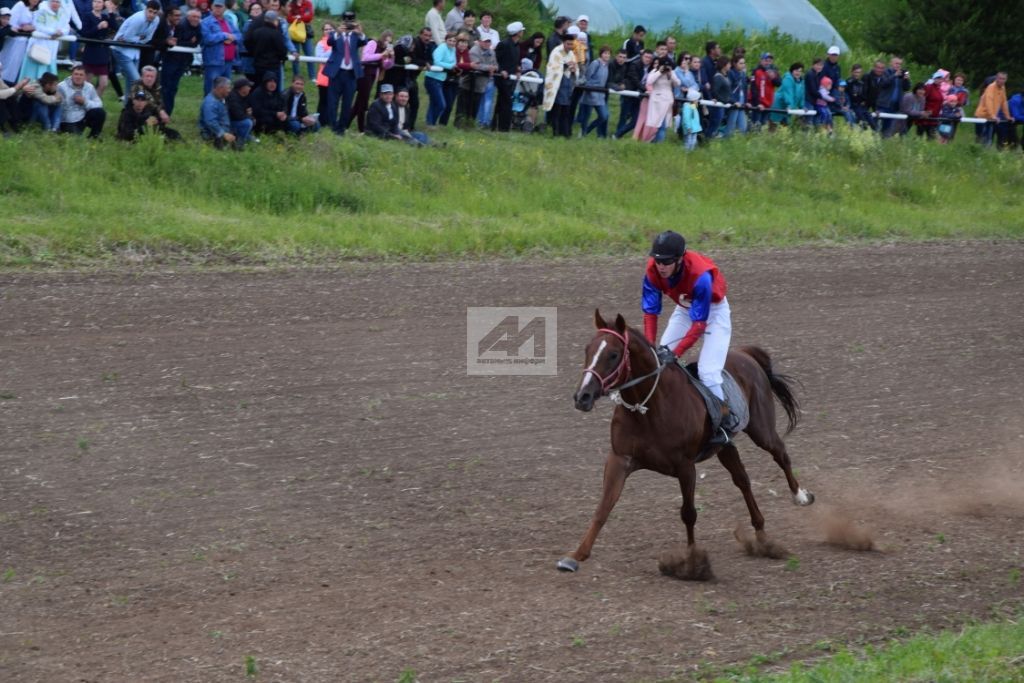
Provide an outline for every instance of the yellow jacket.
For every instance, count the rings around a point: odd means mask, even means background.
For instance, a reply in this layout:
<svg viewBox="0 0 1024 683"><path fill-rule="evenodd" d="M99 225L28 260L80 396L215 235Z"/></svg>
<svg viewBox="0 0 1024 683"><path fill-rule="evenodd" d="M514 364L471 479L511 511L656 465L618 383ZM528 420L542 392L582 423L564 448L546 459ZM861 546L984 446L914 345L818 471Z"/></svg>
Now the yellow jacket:
<svg viewBox="0 0 1024 683"><path fill-rule="evenodd" d="M982 95L975 113L975 117L989 119L996 119L998 111L1002 113L1007 121L1011 118L1008 106L1005 84L1001 86L994 82L987 87Z"/></svg>

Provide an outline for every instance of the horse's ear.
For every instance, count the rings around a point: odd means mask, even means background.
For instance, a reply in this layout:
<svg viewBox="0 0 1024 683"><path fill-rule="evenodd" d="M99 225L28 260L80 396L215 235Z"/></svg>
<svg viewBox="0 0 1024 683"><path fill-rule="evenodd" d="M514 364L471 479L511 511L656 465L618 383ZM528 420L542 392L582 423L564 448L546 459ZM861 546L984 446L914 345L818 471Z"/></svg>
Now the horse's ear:
<svg viewBox="0 0 1024 683"><path fill-rule="evenodd" d="M615 322L615 328L620 334L624 334L626 329L626 323L624 318L621 314L617 314Z"/></svg>
<svg viewBox="0 0 1024 683"><path fill-rule="evenodd" d="M607 323L603 318L599 310L600 309L595 309L594 318L595 325L597 329L607 329L608 327Z"/></svg>

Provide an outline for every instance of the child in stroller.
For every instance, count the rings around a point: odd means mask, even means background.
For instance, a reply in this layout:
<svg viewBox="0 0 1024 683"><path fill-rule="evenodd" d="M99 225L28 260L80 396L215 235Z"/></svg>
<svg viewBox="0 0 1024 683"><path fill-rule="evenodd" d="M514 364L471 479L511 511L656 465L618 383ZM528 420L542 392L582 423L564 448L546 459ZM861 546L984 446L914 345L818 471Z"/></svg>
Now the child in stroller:
<svg viewBox="0 0 1024 683"><path fill-rule="evenodd" d="M520 78L515 87L512 100L512 128L528 133L536 129L537 112L544 79L534 70L532 61L526 57L521 60ZM532 82L521 80L527 78L539 82Z"/></svg>

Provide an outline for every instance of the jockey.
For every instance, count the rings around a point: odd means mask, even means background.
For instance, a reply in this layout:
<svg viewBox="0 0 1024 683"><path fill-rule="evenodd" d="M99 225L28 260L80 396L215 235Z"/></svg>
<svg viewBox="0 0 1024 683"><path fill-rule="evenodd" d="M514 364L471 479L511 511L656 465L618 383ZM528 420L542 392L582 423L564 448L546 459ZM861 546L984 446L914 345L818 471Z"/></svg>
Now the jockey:
<svg viewBox="0 0 1024 683"><path fill-rule="evenodd" d="M655 345L658 317L662 309L662 295L667 295L677 304L661 337L658 355L662 363L673 363L703 336L703 342L698 361L699 378L715 396L724 402L722 371L724 367L731 337L731 322L729 305L726 299L727 282L711 259L697 252L686 250L685 237L673 231L664 231L654 239L643 282L642 303L645 337ZM730 439L729 432L722 426L709 442L713 445L726 445Z"/></svg>

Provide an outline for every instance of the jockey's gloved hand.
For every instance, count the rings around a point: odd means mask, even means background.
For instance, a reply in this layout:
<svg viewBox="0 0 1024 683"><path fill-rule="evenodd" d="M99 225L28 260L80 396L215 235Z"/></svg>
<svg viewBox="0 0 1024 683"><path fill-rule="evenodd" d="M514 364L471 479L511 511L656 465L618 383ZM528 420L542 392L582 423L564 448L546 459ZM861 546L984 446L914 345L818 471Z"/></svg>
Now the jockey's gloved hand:
<svg viewBox="0 0 1024 683"><path fill-rule="evenodd" d="M675 363L677 359L674 352L667 346L662 345L657 348L657 356L662 365L667 365Z"/></svg>

